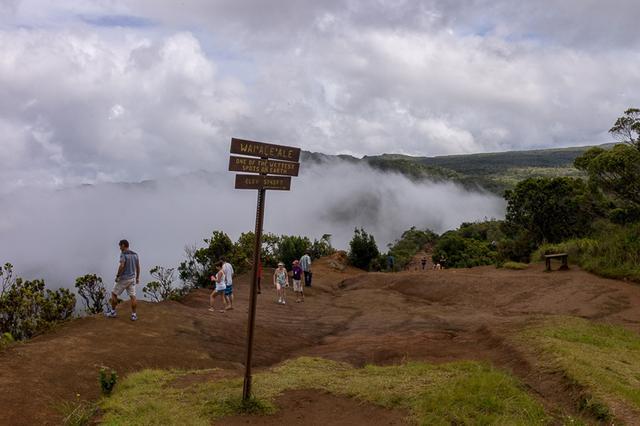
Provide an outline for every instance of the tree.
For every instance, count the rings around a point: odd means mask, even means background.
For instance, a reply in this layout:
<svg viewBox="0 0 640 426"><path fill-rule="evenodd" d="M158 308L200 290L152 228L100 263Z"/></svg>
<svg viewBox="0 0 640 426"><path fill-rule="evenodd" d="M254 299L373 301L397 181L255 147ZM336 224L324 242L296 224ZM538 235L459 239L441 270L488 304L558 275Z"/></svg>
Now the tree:
<svg viewBox="0 0 640 426"><path fill-rule="evenodd" d="M640 109L630 107L623 115L617 119L614 125L609 131L616 139L623 142L608 150L597 147L590 149L575 160L574 165L588 174L591 187L602 192L612 198L616 206L610 213L610 218L619 223L625 223L640 220Z"/></svg>
<svg viewBox="0 0 640 426"><path fill-rule="evenodd" d="M378 258L380 254L376 244L374 236L369 234L362 228L355 228L353 237L350 243L349 260L352 265L361 269L369 270L374 259Z"/></svg>
<svg viewBox="0 0 640 426"><path fill-rule="evenodd" d="M175 268L167 268L160 266L154 266L149 272L155 280L147 284L143 288L143 293L149 296L153 301L158 302L162 300L173 300L178 299L189 291L191 287L185 286L181 289L174 287L175 275Z"/></svg>
<svg viewBox="0 0 640 426"><path fill-rule="evenodd" d="M586 171L589 177L590 183L594 188L599 188L605 193L615 198L618 202L627 207L640 207L640 145L633 146L626 144L619 144L608 150L597 147L591 148L574 161L576 168Z"/></svg>
<svg viewBox="0 0 640 426"><path fill-rule="evenodd" d="M288 269L293 261L300 258L305 252L311 248L311 243L308 237L292 236L288 236L284 235L280 237L277 249L277 255L278 261L282 261Z"/></svg>
<svg viewBox="0 0 640 426"><path fill-rule="evenodd" d="M313 258L318 258L331 255L337 251L333 247L331 241L331 234L324 234L320 239L321 240L315 239L311 247L311 254Z"/></svg>
<svg viewBox="0 0 640 426"><path fill-rule="evenodd" d="M630 108L625 111L623 116L619 117L616 121L614 125L609 131L617 139L622 142L632 146L639 150L640 150L640 109L636 108Z"/></svg>
<svg viewBox="0 0 640 426"><path fill-rule="evenodd" d="M186 260L180 263L178 269L178 273L180 278L184 284L190 287L205 287L210 284L209 276L214 272L213 265L222 257L229 257L230 261L233 253L234 246L227 234L221 231L213 231L211 238L202 240L208 245L202 248L197 248L193 246L189 246L185 247Z"/></svg>
<svg viewBox="0 0 640 426"><path fill-rule="evenodd" d="M105 304L107 292L103 283L102 278L94 274L89 274L76 278L75 285L78 293L84 301L86 313L95 314L102 312Z"/></svg>
<svg viewBox="0 0 640 426"><path fill-rule="evenodd" d="M526 231L533 240L534 246L546 242L556 243L568 238L582 236L588 233L594 218L601 214L598 203L583 181L579 179L563 177L559 178L530 178L519 182L513 190L506 191L507 209L504 229L508 236L513 237Z"/></svg>

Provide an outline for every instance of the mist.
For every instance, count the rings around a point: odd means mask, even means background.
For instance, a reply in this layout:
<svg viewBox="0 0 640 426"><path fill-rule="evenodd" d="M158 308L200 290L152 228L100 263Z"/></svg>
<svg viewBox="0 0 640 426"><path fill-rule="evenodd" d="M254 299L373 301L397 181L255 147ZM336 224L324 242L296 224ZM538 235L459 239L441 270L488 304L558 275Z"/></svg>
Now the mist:
<svg viewBox="0 0 640 426"><path fill-rule="evenodd" d="M196 244L200 247L213 230L223 230L235 241L241 232L253 231L255 222L256 191L235 189L233 172L201 172L146 182L88 185L56 190L23 190L0 197L0 262L12 262L18 275L28 279L43 278L50 288L73 288L76 277L94 272L111 284L116 271L119 253L117 241L127 237L133 250L139 253L143 271L141 282L149 282L148 270L155 265L174 267L184 258L184 246ZM363 227L375 237L381 252L409 227L428 228L438 233L457 227L461 222L504 217L504 200L488 193L470 192L452 183L413 182L401 175L376 171L367 166L344 163L307 165L303 163L300 177L294 178L290 192L268 191L266 198L265 232L320 238L324 234L331 234L333 246L345 250L355 227Z"/></svg>

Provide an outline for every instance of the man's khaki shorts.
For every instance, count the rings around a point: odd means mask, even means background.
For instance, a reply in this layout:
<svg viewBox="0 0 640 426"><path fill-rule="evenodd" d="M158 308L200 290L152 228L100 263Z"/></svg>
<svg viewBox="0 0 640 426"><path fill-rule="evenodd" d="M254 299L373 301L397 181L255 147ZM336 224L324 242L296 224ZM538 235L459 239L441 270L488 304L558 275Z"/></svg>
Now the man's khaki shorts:
<svg viewBox="0 0 640 426"><path fill-rule="evenodd" d="M114 286L112 292L118 296L119 296L126 290L129 297L136 297L135 288L135 278L130 279L126 279L117 281Z"/></svg>
<svg viewBox="0 0 640 426"><path fill-rule="evenodd" d="M294 292L302 292L303 290L301 282L301 280L295 280L294 278L293 283L293 288Z"/></svg>

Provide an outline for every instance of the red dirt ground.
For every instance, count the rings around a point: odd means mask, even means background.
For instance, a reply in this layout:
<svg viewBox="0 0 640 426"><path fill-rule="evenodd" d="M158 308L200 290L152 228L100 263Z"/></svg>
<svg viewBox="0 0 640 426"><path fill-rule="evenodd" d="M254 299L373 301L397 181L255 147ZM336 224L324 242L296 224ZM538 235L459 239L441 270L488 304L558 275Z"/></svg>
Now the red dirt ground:
<svg viewBox="0 0 640 426"><path fill-rule="evenodd" d="M314 286L306 291L306 302L298 305L290 292L287 306L275 304L275 291L266 284L259 298L254 361L256 368L268 367L288 358L309 355L350 362L354 365L394 363L409 359L442 362L465 359L484 360L517 374L550 411L572 412L576 393L559 373L537 371L528 357L509 343L508 337L530 322L550 314L564 314L617 323L640 333L640 287L630 283L599 278L573 267L570 271L545 273L541 264L522 271L499 270L491 266L464 270L366 274L351 268L339 271L329 267L329 261L324 259L314 264ZM244 354L248 277L241 276L234 285L237 293L236 309L225 314L208 312L208 291L195 291L183 302L141 303L138 323L129 322L126 304L119 307L119 318L90 317L72 321L27 342L14 345L0 353L0 425L60 424L60 418L53 407L62 400L94 399L99 396L97 373L101 365L115 368L121 376L145 368L221 368L241 374ZM326 411L313 408L304 399L295 403L305 412L321 413ZM632 414L619 413L624 419L633 424ZM323 396L318 407L325 403L335 397ZM352 424L374 424L364 418ZM295 406L287 405L289 413L297 413ZM391 415L399 422L405 414ZM286 394L281 401L291 401L291 394ZM360 404L342 400L341 404Z"/></svg>
<svg viewBox="0 0 640 426"><path fill-rule="evenodd" d="M255 424L279 426L284 425L326 426L376 425L383 426L406 425L404 418L408 417L408 413L398 412L384 409L374 405L360 402L352 399L337 397L325 392L316 390L298 390L286 392L275 401L280 410L274 415L260 417L250 416L237 416L222 419L219 424L227 426L256 425Z"/></svg>

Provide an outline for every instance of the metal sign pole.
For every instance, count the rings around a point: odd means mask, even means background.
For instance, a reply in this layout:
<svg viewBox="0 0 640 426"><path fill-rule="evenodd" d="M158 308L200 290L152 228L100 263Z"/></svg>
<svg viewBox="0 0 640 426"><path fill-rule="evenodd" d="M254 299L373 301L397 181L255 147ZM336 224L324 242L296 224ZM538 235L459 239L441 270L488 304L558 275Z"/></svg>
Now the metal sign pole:
<svg viewBox="0 0 640 426"><path fill-rule="evenodd" d="M257 285L259 270L261 250L261 245L263 227L266 189L259 189L258 194L255 233L255 241L253 261L253 276L250 294L248 326L245 360L245 372L243 388L243 401L249 400L251 396L251 386L252 382L251 367L255 324L257 293Z"/></svg>
<svg viewBox="0 0 640 426"><path fill-rule="evenodd" d="M243 402L251 399L251 389L252 385L251 366L253 348L256 313L258 273L261 253L266 190L277 190L286 191L290 190L291 176L298 176L299 170L300 148L232 138L230 152L244 157L230 156L229 170L255 174L236 174L235 189L257 189L258 193L255 232L255 243L253 261L253 277L250 291L249 308L249 314L247 326L247 338L245 358L245 372L243 388Z"/></svg>

